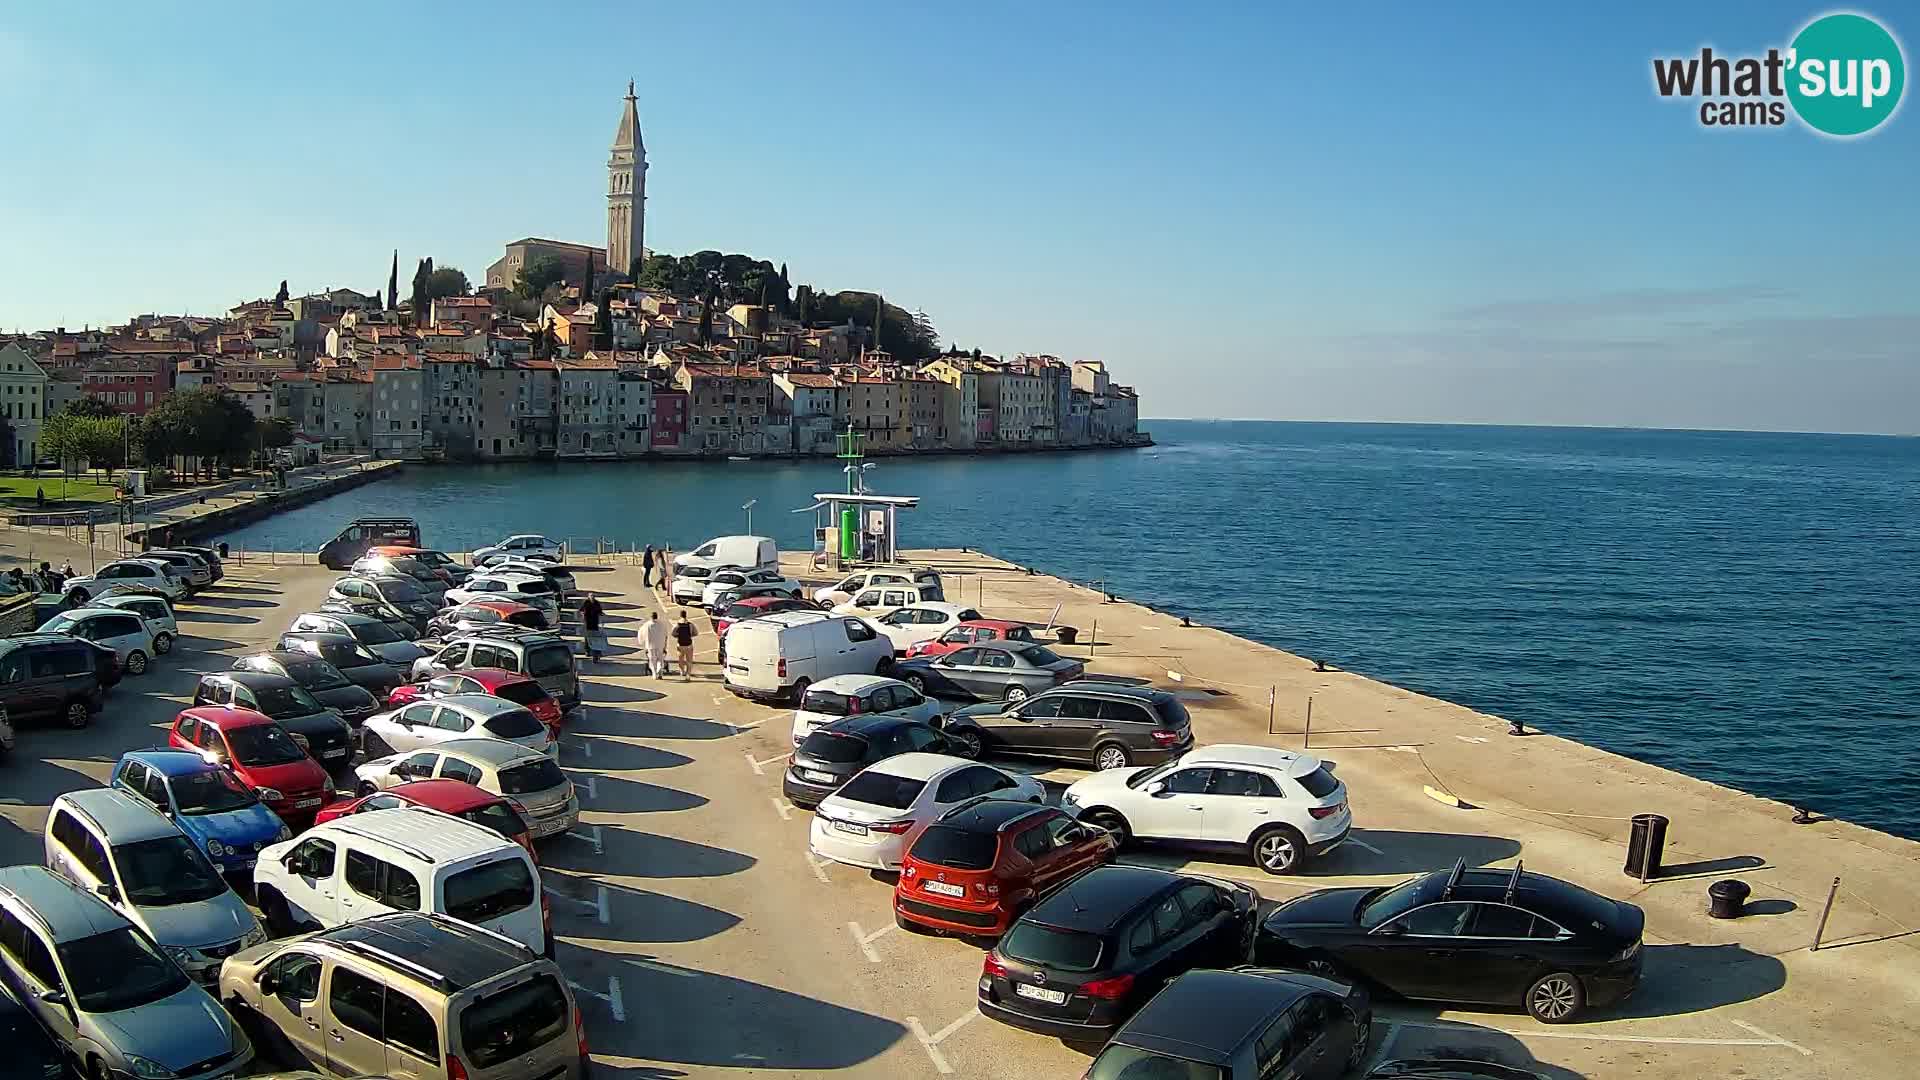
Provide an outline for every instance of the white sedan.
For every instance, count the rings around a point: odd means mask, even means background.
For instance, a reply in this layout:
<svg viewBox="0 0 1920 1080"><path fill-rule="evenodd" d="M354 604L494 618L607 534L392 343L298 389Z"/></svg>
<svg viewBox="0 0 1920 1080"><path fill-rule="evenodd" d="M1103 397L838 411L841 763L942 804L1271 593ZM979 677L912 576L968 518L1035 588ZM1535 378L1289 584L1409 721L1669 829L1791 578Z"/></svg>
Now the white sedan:
<svg viewBox="0 0 1920 1080"><path fill-rule="evenodd" d="M723 569L714 571L705 581L700 596L701 606L711 610L715 607L721 595L728 592L735 592L738 598L760 595L767 595L799 597L804 595L803 583L770 569L753 570Z"/></svg>
<svg viewBox="0 0 1920 1080"><path fill-rule="evenodd" d="M479 600L506 600L537 608L547 619L550 626L558 627L560 620L560 592L545 576L511 572L477 574L458 588L447 590L445 603L449 608Z"/></svg>
<svg viewBox="0 0 1920 1080"><path fill-rule="evenodd" d="M887 715L932 723L947 710L939 700L924 695L897 679L867 674L830 676L809 686L793 716L792 739L796 747L817 728L849 716Z"/></svg>
<svg viewBox="0 0 1920 1080"><path fill-rule="evenodd" d="M471 554L472 561L478 565L494 557L512 558L526 558L537 555L548 556L557 561L564 555L562 544L540 534L519 534L507 538L494 545L475 550Z"/></svg>
<svg viewBox="0 0 1920 1080"><path fill-rule="evenodd" d="M934 640L960 623L984 618L977 609L944 602L919 602L895 609L870 621L882 633L890 639L897 655L903 655L915 645Z"/></svg>
<svg viewBox="0 0 1920 1080"><path fill-rule="evenodd" d="M859 773L817 806L811 826L810 850L816 857L870 869L898 871L904 855L907 834L957 805L978 796L1043 804L1045 796L1041 785L1029 777L947 755L915 752L884 759Z"/></svg>

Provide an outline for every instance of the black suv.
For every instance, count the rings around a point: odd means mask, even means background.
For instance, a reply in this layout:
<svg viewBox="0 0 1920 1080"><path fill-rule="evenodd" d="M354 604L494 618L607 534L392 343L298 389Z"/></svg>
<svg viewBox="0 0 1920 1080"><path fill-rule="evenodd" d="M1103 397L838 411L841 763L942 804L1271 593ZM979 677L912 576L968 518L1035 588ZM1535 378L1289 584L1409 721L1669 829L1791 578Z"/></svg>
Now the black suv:
<svg viewBox="0 0 1920 1080"><path fill-rule="evenodd" d="M1229 967L1246 962L1251 951L1259 896L1246 886L1136 866L1114 865L1094 869L1064 886L1021 916L985 960L978 990L978 1009L991 1019L1074 1043L1102 1043L1140 1006L1169 981L1191 969Z"/></svg>
<svg viewBox="0 0 1920 1080"><path fill-rule="evenodd" d="M193 701L193 706L223 706L255 710L275 720L290 733L305 741L309 754L331 773L344 769L352 760L353 731L337 712L325 706L299 684L288 676L250 671L232 671L203 675Z"/></svg>
<svg viewBox="0 0 1920 1080"><path fill-rule="evenodd" d="M115 651L78 638L53 633L33 633L0 640L0 705L12 721L34 717L61 717L70 728L86 728L92 714L100 710L106 689L117 683L121 676Z"/></svg>
<svg viewBox="0 0 1920 1080"><path fill-rule="evenodd" d="M1183 755L1194 746L1189 713L1173 693L1149 687L1110 682L1084 680L1065 684L1016 704L984 703L962 708L949 717L942 729L958 754L973 758L985 753L1057 758L1090 764L1101 770L1160 763Z"/></svg>
<svg viewBox="0 0 1920 1080"><path fill-rule="evenodd" d="M284 676L299 684L324 706L338 713L352 725L357 726L380 709L381 702L366 689L356 684L335 666L319 656L303 651L270 651L243 656L234 662L233 670Z"/></svg>
<svg viewBox="0 0 1920 1080"><path fill-rule="evenodd" d="M783 793L790 803L806 808L815 807L860 771L880 760L908 752L949 753L950 746L940 733L922 721L895 716L875 715L844 718L815 729L796 747L782 781Z"/></svg>

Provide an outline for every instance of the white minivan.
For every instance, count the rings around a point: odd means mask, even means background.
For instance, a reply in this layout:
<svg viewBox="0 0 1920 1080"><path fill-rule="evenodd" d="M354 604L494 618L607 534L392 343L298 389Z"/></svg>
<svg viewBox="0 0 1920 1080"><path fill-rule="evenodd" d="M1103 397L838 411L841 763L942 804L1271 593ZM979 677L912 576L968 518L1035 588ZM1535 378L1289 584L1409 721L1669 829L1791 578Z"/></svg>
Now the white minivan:
<svg viewBox="0 0 1920 1080"><path fill-rule="evenodd" d="M810 685L839 674L884 674L893 667L893 643L863 620L813 611L785 611L729 625L726 640L725 683L732 693L758 701L800 701Z"/></svg>
<svg viewBox="0 0 1920 1080"><path fill-rule="evenodd" d="M736 535L713 538L692 551L676 555L673 563L677 572L691 567L710 571L722 567L733 567L747 570L774 569L778 564L778 550L774 539L761 536Z"/></svg>

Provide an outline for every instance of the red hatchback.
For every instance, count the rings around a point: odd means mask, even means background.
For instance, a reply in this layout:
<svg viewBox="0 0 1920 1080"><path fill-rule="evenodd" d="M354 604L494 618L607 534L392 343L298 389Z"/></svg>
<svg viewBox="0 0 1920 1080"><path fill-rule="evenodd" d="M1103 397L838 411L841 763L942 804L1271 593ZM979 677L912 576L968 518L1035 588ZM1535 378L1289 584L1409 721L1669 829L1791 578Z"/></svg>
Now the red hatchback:
<svg viewBox="0 0 1920 1080"><path fill-rule="evenodd" d="M713 617L712 623L716 636L723 637L728 627L733 623L785 611L800 610L819 610L819 606L804 599L758 595L738 600L723 612Z"/></svg>
<svg viewBox="0 0 1920 1080"><path fill-rule="evenodd" d="M1056 808L982 798L956 807L929 824L913 841L902 864L894 898L895 919L901 926L915 925L967 935L999 936L1036 901L1089 869L1111 862L1119 846L1113 834L1081 823Z"/></svg>
<svg viewBox="0 0 1920 1080"><path fill-rule="evenodd" d="M532 677L496 668L470 668L397 687L388 695L387 708L398 708L419 700L458 694L489 694L526 707L558 739L564 715L560 704Z"/></svg>
<svg viewBox="0 0 1920 1080"><path fill-rule="evenodd" d="M295 829L310 824L331 793L331 781L326 771L289 732L265 714L242 708L203 706L180 711L169 732L168 745L193 752L231 769L240 780L256 790L257 796Z"/></svg>
<svg viewBox="0 0 1920 1080"><path fill-rule="evenodd" d="M1036 640L1026 623L1001 620L977 619L960 622L946 631L936 639L914 644L905 653L906 657L937 657L978 642L1001 641L1032 642Z"/></svg>
<svg viewBox="0 0 1920 1080"><path fill-rule="evenodd" d="M405 783L363 797L336 801L324 807L317 816L315 824L362 812L396 808L411 804L441 811L487 827L518 843L537 861L529 830L519 806L511 800L459 780L431 779Z"/></svg>

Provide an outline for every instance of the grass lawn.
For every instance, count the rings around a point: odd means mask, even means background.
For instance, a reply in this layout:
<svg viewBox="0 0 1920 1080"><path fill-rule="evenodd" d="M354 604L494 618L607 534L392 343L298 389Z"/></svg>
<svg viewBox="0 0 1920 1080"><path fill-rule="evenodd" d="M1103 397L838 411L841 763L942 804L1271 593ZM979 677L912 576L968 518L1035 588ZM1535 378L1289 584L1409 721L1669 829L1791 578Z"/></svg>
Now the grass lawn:
<svg viewBox="0 0 1920 1080"><path fill-rule="evenodd" d="M45 490L48 508L62 506L63 484L65 504L112 502L117 496L117 487L86 477L63 479L60 475L43 475L36 477L13 475L0 475L0 502L17 509L31 509L37 505L36 490Z"/></svg>

